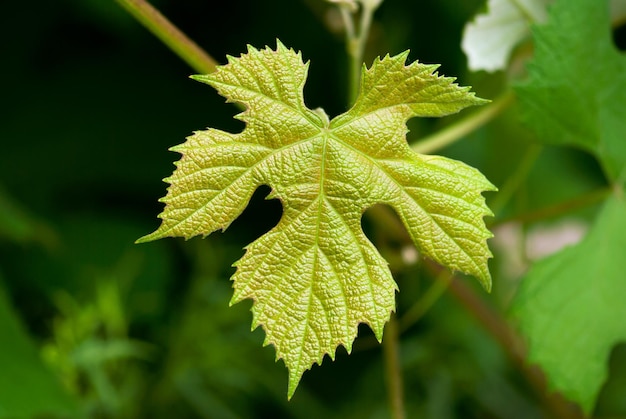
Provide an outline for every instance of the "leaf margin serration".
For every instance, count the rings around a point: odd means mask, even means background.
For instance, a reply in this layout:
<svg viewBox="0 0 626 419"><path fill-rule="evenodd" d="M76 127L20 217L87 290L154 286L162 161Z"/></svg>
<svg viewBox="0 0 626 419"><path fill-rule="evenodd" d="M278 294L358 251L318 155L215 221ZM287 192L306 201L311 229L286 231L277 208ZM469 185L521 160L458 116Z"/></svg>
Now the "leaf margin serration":
<svg viewBox="0 0 626 419"><path fill-rule="evenodd" d="M392 62L399 71L419 67L427 79L435 79L462 96L461 103L456 106L445 103L439 107L433 104L435 111L423 111L418 108L426 106L419 102L412 107L403 103L393 105L401 108L398 122L402 122L404 141L402 147L406 155L417 156L424 162L434 162L443 172L448 171L452 172L460 168L481 180L479 188L474 191L474 200L478 200L481 208L479 215L483 236L479 239L483 242L482 268L472 272L486 289L490 289L491 282L487 262L491 255L485 241L492 235L485 227L482 217L493 214L484 203L482 192L496 188L476 170L459 162L436 156L420 156L410 150L404 136L407 131L405 122L410 118L416 116L441 116L457 112L468 106L483 104L488 101L476 97L469 87L460 87L454 83L455 78L440 76L436 73L437 65L424 66L416 61L405 66L409 51L391 57L388 53L384 58L377 58L369 69L365 67L361 83L362 88L360 96L367 93L365 86L369 77L379 68ZM218 133L230 138L234 138L246 132L255 116L256 109L245 101L234 99L228 95L226 84L217 79L227 67L239 64L241 60L256 56L280 54L292 54L292 58L297 59L303 71L302 83L296 83L297 95L295 105L322 132L327 132L335 122L347 119L347 123L354 122L345 116L363 103L358 100L349 111L329 121L316 112L308 109L304 103L303 89L307 74L309 63L303 63L301 53L287 48L277 39L277 46L275 51L267 47L261 50L248 45L248 53L237 58L229 56L227 65L218 67L216 73L191 77L196 80L209 84L230 102L242 103L246 109L234 117L246 122L246 129L238 134L232 134L212 129L205 131L198 131L187 139L197 139L206 133ZM233 265L238 268L232 279L235 290L231 304L249 297L253 299L253 328L262 326L266 333L265 345L271 344L277 348L277 359L282 358L289 370L289 384L288 397L291 398L303 373L315 363L321 363L326 353L334 360L337 347L342 344L349 353L357 331L358 324L365 322L371 327L380 342L384 325L395 308L394 298L397 287L383 259L366 237L365 242L373 249L374 255L379 257L388 275L386 288L391 294L391 302L385 309L385 314L374 324L360 318L353 326L353 333L345 339L333 344L332 348L319 351L316 358L304 363L305 367L291 368L289 359L282 355L279 349L280 343L271 339L266 325L260 321L255 309L260 301L253 295L247 295L238 299L237 278L242 265L248 256L250 248L280 226L283 218L280 223L273 229L246 247L246 252L242 258ZM192 234L171 234L174 228L162 229L166 220L170 193L174 188L176 172L184 165L186 143L171 148L184 156L176 164L177 168L173 175L165 179L170 184L167 195L159 201L166 203L166 208L159 216L164 221L156 231L139 239L138 243L173 235L181 235L187 239L199 234L205 236L219 229L225 230L232 221L245 209L247 202L257 186L270 183L264 175L256 174L257 185L247 190L244 199L232 218L203 231L194 230ZM273 190L267 198L276 197L281 200L284 210L286 203L279 191L271 185ZM455 270L469 271L453 263L450 267ZM408 228L407 216L398 214ZM419 234L409 229L412 238L419 243L415 238ZM426 252L429 256L441 263L441 258ZM362 207L360 211L360 216L367 207ZM370 202L368 206L377 202Z"/></svg>

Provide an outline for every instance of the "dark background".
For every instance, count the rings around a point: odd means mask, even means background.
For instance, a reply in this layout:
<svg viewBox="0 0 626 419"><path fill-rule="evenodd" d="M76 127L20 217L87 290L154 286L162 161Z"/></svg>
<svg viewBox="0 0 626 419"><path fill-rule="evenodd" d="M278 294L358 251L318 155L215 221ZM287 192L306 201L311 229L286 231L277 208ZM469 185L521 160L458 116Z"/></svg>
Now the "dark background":
<svg viewBox="0 0 626 419"><path fill-rule="evenodd" d="M339 347L336 362L328 360L306 373L291 403L286 400L287 372L270 347L262 348L262 330L250 331L250 301L230 307L232 263L243 254L242 248L274 225L280 216L280 203L264 200L267 190L257 191L247 211L223 234L217 233L204 240L169 239L142 245L132 242L157 227L166 185L159 180L170 174L179 155L166 151L195 130L210 127L238 131L243 125L231 117L239 111L210 88L187 78L195 73L112 0L74 0L63 2L8 2L0 15L2 115L0 121L0 277L6 294L0 305L0 370L8 370L0 380L0 397L16 401L0 417L296 418L328 417L357 418L389 418L381 349L368 329L363 327L350 357ZM549 403L530 386L523 372L496 341L453 296L445 295L424 318L401 335L401 354L408 417L443 418L530 418L551 416ZM346 110L346 61L342 34L329 30L329 7L319 0L240 1L161 0L153 4L218 61L244 53L247 45L275 47L276 37L311 61L304 99L310 108L323 107L331 117ZM469 74L460 46L462 27L481 6L482 1L430 0L418 1L386 0L375 16L366 62L377 56L411 49L410 60L441 64L440 72L472 85L480 97L494 98L508 81L504 74ZM498 186L507 178L511 164L533 139L510 114L495 123L471 135L467 142L441 151L478 167ZM537 207L594 187L604 182L594 162L580 152L567 152L552 160L548 151L529 182L539 186L526 199ZM402 314L431 283L432 273L421 263L395 272L400 288L398 314ZM498 312L505 310L510 289L496 281L494 294L487 297L469 277L466 285ZM451 117L441 121L411 121L411 138L418 138L456 119ZM366 223L367 232L391 258L400 249ZM607 389L597 410L615 412L624 404ZM543 176L557 165L571 178Z"/></svg>

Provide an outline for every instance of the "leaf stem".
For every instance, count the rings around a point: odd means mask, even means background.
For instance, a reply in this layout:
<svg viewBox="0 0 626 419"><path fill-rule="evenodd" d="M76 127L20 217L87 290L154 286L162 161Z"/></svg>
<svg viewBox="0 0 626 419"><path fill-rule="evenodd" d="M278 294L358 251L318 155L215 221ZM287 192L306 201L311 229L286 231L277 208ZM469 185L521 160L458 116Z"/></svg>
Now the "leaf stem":
<svg viewBox="0 0 626 419"><path fill-rule="evenodd" d="M144 0L116 0L120 5L132 15L151 32L191 67L196 71L203 74L207 74L213 72L216 68L217 62L195 43L191 40L149 3Z"/></svg>
<svg viewBox="0 0 626 419"><path fill-rule="evenodd" d="M346 48L349 59L349 89L348 106L351 106L356 100L359 93L362 67L363 67L364 53L370 30L373 14L383 0L360 0L360 19L358 28L355 28L353 17L353 11L346 5L339 5L340 11L346 32Z"/></svg>
<svg viewBox="0 0 626 419"><path fill-rule="evenodd" d="M345 5L340 5L339 8L340 14L342 18L343 23L344 23L346 39L346 44L348 47L352 39L355 39L355 33L354 24L351 11L350 12L349 6Z"/></svg>
<svg viewBox="0 0 626 419"><path fill-rule="evenodd" d="M440 149L457 141L493 119L509 107L514 101L515 96L513 92L509 90L504 93L484 108L462 119L457 122L426 137L413 144L411 148L417 153L428 154Z"/></svg>
<svg viewBox="0 0 626 419"><path fill-rule="evenodd" d="M354 55L352 58L352 74L350 100L351 104L355 102L360 90L361 73L363 65L365 48L369 34L374 8L368 6L369 3L363 1L362 6L358 37L354 46Z"/></svg>
<svg viewBox="0 0 626 419"><path fill-rule="evenodd" d="M391 415L393 419L403 419L406 417L404 409L404 403L403 386L400 361L399 358L399 342L398 321L393 313L385 327L383 343L383 348L387 388Z"/></svg>

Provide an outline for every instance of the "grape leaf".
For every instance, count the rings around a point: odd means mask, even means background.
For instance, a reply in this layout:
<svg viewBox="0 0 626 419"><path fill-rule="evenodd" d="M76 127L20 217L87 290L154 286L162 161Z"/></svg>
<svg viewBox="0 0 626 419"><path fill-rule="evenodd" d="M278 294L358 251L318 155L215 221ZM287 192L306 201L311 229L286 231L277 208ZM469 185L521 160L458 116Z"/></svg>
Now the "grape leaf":
<svg viewBox="0 0 626 419"><path fill-rule="evenodd" d="M333 358L337 346L342 345L350 352L359 322L368 324L380 341L384 326L395 306L394 295L397 288L385 261L364 234L361 227L362 212L376 203L388 204L396 210L419 249L429 257L450 268L474 275L489 290L491 281L486 260L491 256L485 240L491 236L482 219L490 213L480 192L495 189L482 174L460 162L442 157L419 155L410 150L405 138L407 119L416 116L442 116L485 101L434 72L437 66L414 63L404 66L409 52L377 60L363 73L360 96L350 110L330 121L322 109L310 110L304 105L303 90L309 65L302 62L302 56L278 42L276 50L250 48L238 58L228 57L228 63L209 75L193 77L212 86L226 99L246 105L246 111L236 117L246 122L246 129L237 135L214 129L196 132L183 144L171 149L183 154L173 175L165 181L170 182L159 229L138 241L146 241L169 236L193 237L226 228L242 212L256 188L264 184L271 186L270 198L280 199L284 214L276 227L248 246L245 255L235 264L233 304L247 298L253 299L253 329L261 325L266 333L265 345L272 344L289 369L289 397L291 397L304 371L328 354Z"/></svg>
<svg viewBox="0 0 626 419"><path fill-rule="evenodd" d="M554 144L567 144L580 147L594 154L599 160L608 178L613 181L626 179L626 114L624 106L626 102L626 58L614 46L611 36L608 2L595 0L558 0L550 10L548 25L534 28L535 57L529 65L529 80L517 88L522 113L529 126L536 132L542 142Z"/></svg>
<svg viewBox="0 0 626 419"><path fill-rule="evenodd" d="M464 29L461 46L468 59L468 66L472 71L485 70L491 72L506 68L507 61L514 47L521 41L530 35L530 22L543 22L546 17L546 4L551 0L488 0L488 12L476 16L472 22L467 23Z"/></svg>
<svg viewBox="0 0 626 419"><path fill-rule="evenodd" d="M545 371L551 386L581 405L587 414L591 411L600 389L608 374L606 366L612 346L621 341L626 343L626 306L624 302L626 290L626 203L623 194L617 194L608 200L593 227L583 241L535 264L522 282L513 307L513 316L518 319L521 331L528 337L530 361L541 365Z"/></svg>

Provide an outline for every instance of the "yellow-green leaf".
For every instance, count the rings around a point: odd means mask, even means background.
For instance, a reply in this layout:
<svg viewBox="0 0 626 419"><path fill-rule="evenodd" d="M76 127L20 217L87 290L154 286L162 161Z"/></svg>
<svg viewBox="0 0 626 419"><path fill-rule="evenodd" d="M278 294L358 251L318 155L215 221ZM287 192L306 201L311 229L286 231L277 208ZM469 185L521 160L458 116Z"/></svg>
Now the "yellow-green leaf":
<svg viewBox="0 0 626 419"><path fill-rule="evenodd" d="M249 48L248 53L229 61L212 74L193 77L210 85L230 101L244 104L247 110L236 117L246 122L246 129L237 135L213 129L197 132L184 143L172 149L183 154L169 183L160 229L138 241L146 241L169 236L193 237L226 228L243 210L259 185L270 185L270 197L280 199L284 214L276 227L248 246L245 256L236 263L232 304L247 298L253 299L253 327L262 326L266 333L266 344L272 344L289 369L289 398L293 393L304 371L328 354L332 359L339 344L350 351L359 323L367 323L380 341L384 325L395 307L394 295L397 288L386 262L360 229L363 211L377 203L388 204L396 210L419 249L427 256L452 269L476 276L487 290L491 283L487 261L491 256L485 240L491 236L482 219L490 213L480 192L495 189L480 173L462 163L442 157L419 155L410 150L405 138L407 119L417 116L443 116L485 101L434 72L437 66L405 63L408 53L376 60L363 74L360 94L352 109L330 121L322 109L310 110L304 105L303 90L309 64L303 64L301 55L277 42L277 50Z"/></svg>

